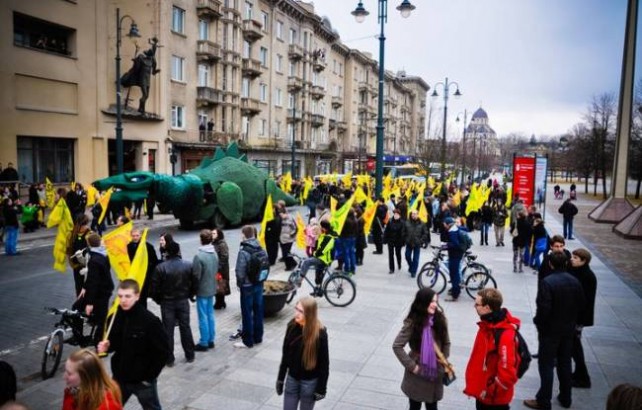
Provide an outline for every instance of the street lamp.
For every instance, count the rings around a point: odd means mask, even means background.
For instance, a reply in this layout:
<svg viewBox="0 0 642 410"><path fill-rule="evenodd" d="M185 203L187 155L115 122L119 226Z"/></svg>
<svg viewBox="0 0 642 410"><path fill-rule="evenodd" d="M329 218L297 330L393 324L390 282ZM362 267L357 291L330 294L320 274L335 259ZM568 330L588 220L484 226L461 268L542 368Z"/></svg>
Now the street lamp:
<svg viewBox="0 0 642 410"><path fill-rule="evenodd" d="M466 155L466 136L467 110L464 110L463 124L463 128L462 135L463 133L462 142L462 155L461 178L460 186L464 188L465 182L465 177ZM460 114L456 118L456 122L460 122Z"/></svg>
<svg viewBox="0 0 642 410"><path fill-rule="evenodd" d="M380 25L379 48L378 98L377 138L376 139L376 162L375 185L375 196L379 197L382 191L383 173L384 130L383 111L384 89L384 62L385 40L384 26L387 21L387 0L378 0L378 21ZM362 23L369 12L364 8L362 0L358 2L356 9L350 13L354 16L357 23ZM396 8L403 18L408 18L415 6L411 4L409 0L405 0Z"/></svg>
<svg viewBox="0 0 642 410"><path fill-rule="evenodd" d="M433 89L432 97L438 97L437 88L440 84L443 88L444 107L443 126L442 140L441 151L441 180L444 181L445 180L446 162L446 140L447 118L447 106L449 95L449 87L454 84L457 87L453 95L456 97L458 97L462 95L459 89L458 83L454 82L449 82L447 76L444 82L439 82L435 85Z"/></svg>
<svg viewBox="0 0 642 410"><path fill-rule="evenodd" d="M120 71L120 65L121 59L120 54L122 22L127 18L131 20L129 33L126 35L131 38L137 38L141 37L138 31L137 25L132 17L128 15L120 17L120 9L116 8L116 14L117 28L116 32L117 36L116 47L116 55L115 59L116 65L116 125L115 129L116 137L116 147L117 173L119 174L123 173L123 140L121 96Z"/></svg>

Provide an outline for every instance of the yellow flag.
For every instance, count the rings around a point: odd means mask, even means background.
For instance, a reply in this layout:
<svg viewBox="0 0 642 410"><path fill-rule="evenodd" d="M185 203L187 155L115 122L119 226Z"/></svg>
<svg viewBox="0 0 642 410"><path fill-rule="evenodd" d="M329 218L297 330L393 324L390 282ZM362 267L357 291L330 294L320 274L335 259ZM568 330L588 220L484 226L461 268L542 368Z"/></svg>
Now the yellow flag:
<svg viewBox="0 0 642 410"><path fill-rule="evenodd" d="M383 186L384 190L386 190L390 191L392 188L392 178L390 173L388 173L383 180Z"/></svg>
<svg viewBox="0 0 642 410"><path fill-rule="evenodd" d="M53 268L58 271L65 273L67 260L66 250L69 236L73 228L73 222L72 217L65 200L61 198L52 211L47 221L47 229L58 225L58 231L55 240L53 251L54 263Z"/></svg>
<svg viewBox="0 0 642 410"><path fill-rule="evenodd" d="M363 215L364 223L364 234L367 235L370 231L371 226L374 220L376 213L377 204L373 201L371 204L367 206L365 210Z"/></svg>
<svg viewBox="0 0 642 410"><path fill-rule="evenodd" d="M71 190L74 191L75 191L76 183L75 181L71 181Z"/></svg>
<svg viewBox="0 0 642 410"><path fill-rule="evenodd" d="M147 271L148 261L148 255L146 243L146 239L149 228L145 228L141 236L140 242L130 266L125 277L119 280L128 279L135 279L142 291ZM115 313L119 305L119 299L117 296L108 312L108 317ZM127 251L125 246L125 255L128 261ZM120 227L123 227L133 223L130 221L129 223ZM114 266L112 261L108 251L110 258L110 262L114 268ZM105 329L109 328L105 325Z"/></svg>
<svg viewBox="0 0 642 410"><path fill-rule="evenodd" d="M301 196L300 197L300 204L303 205L305 200L307 200L309 193L310 190L313 185L313 181L312 180L309 176L304 179L304 183L303 192Z"/></svg>
<svg viewBox="0 0 642 410"><path fill-rule="evenodd" d="M125 207L124 210L124 214L127 219L131 220L132 218L131 213L129 208Z"/></svg>
<svg viewBox="0 0 642 410"><path fill-rule="evenodd" d="M117 278L122 281L128 277L131 265L127 250L127 245L131 240L131 233L133 226L133 222L131 221L116 228L103 236L103 241L107 251L112 268L116 274Z"/></svg>
<svg viewBox="0 0 642 410"><path fill-rule="evenodd" d="M347 188L351 187L352 181L352 172L349 172L343 176L341 181L344 187Z"/></svg>
<svg viewBox="0 0 642 410"><path fill-rule="evenodd" d="M305 235L305 224L301 215L298 211L297 213L296 222L297 227L297 231L296 244L299 248L305 250L306 246Z"/></svg>
<svg viewBox="0 0 642 410"><path fill-rule="evenodd" d="M260 230L258 234L258 240L261 246L264 248L266 247L265 240L265 233L267 222L268 222L274 219L274 215L273 204L271 195L268 195L265 206L263 218L262 218Z"/></svg>
<svg viewBox="0 0 642 410"><path fill-rule="evenodd" d="M478 190L478 186L475 182L471 187L469 196L468 196L466 209L465 211L465 215L468 216L471 212L476 211L477 211L477 207L478 197L480 194Z"/></svg>
<svg viewBox="0 0 642 410"><path fill-rule="evenodd" d="M512 185L508 188L506 197L507 197L505 205L507 209L511 207L512 203Z"/></svg>
<svg viewBox="0 0 642 410"><path fill-rule="evenodd" d="M113 192L113 187L110 187L100 199L99 202L100 206L101 204L102 210L100 216L98 220L98 224L102 223L103 219L106 214L108 206L111 196Z"/></svg>
<svg viewBox="0 0 642 410"><path fill-rule="evenodd" d="M358 186L354 193L355 199L355 200L357 203L361 203L365 201L367 202L369 199L368 197L360 186Z"/></svg>
<svg viewBox="0 0 642 410"><path fill-rule="evenodd" d="M98 193L97 189L92 185L87 185L87 206L93 206L96 202L96 197Z"/></svg>
<svg viewBox="0 0 642 410"><path fill-rule="evenodd" d="M334 213L336 209L337 204L337 200L332 196L330 198L330 207L331 213Z"/></svg>
<svg viewBox="0 0 642 410"><path fill-rule="evenodd" d="M452 198L453 202L454 205L458 207L460 205L461 201L461 193L459 189L458 189Z"/></svg>
<svg viewBox="0 0 642 410"><path fill-rule="evenodd" d="M428 215L426 205L424 202L419 208L418 216L420 220L424 223L427 223L428 221Z"/></svg>
<svg viewBox="0 0 642 410"><path fill-rule="evenodd" d="M348 211L350 210L355 199L354 195L350 197L350 198L343 206L334 212L331 212L330 223L334 230L336 234L340 234L344 224L347 217Z"/></svg>
<svg viewBox="0 0 642 410"><path fill-rule="evenodd" d="M51 181L46 177L45 181L46 205L48 208L52 209L54 206L55 197L55 193L53 185Z"/></svg>

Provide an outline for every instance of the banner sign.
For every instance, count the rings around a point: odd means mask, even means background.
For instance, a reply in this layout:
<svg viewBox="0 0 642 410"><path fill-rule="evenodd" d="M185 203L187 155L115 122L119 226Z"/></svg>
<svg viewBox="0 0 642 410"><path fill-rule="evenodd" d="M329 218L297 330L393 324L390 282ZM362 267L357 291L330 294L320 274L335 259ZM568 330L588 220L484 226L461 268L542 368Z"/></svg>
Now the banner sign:
<svg viewBox="0 0 642 410"><path fill-rule="evenodd" d="M535 201L539 208L540 212L544 213L545 209L544 205L546 201L546 189L547 163L548 159L547 157L537 156L536 158L535 173Z"/></svg>
<svg viewBox="0 0 642 410"><path fill-rule="evenodd" d="M535 203L535 192L534 188L535 184L535 173L536 157L523 157L513 156L513 199L519 194L519 198L523 200L524 205L527 207Z"/></svg>

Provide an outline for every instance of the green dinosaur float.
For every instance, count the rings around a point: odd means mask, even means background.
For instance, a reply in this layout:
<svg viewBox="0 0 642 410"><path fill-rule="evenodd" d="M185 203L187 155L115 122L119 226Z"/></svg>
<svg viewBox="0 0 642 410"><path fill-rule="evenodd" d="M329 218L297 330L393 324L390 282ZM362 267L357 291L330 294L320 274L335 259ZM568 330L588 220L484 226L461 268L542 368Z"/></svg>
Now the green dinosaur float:
<svg viewBox="0 0 642 410"><path fill-rule="evenodd" d="M129 172L94 181L94 186L101 191L113 187L118 189L111 195L114 201L130 202L146 198L149 192L153 192L156 200L162 204L164 209L171 211L184 227L189 227L196 221L206 221L215 226L222 227L230 225L237 225L246 220L255 220L260 217L268 194L272 195L273 201L284 200L287 206L296 205L296 200L278 188L275 182L263 171L247 162L247 156L239 154L237 143L230 143L225 151L218 147L212 157L205 157L197 168L185 174L174 176L144 172Z"/></svg>

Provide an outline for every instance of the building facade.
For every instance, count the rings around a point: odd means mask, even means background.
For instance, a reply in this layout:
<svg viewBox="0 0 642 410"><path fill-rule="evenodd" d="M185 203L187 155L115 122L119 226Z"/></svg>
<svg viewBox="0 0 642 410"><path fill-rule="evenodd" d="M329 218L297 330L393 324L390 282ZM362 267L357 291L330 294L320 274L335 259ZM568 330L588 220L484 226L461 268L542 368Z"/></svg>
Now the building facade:
<svg viewBox="0 0 642 410"><path fill-rule="evenodd" d="M473 164L471 164L472 169L478 171L478 173L489 172L495 167L496 159L500 157L498 140L496 133L489 124L488 113L480 106L473 114L470 122L465 130L466 146L464 149L468 152L472 152Z"/></svg>
<svg viewBox="0 0 642 410"><path fill-rule="evenodd" d="M197 166L205 155L210 155L216 147L236 140L251 162L275 176L293 169L296 176L336 172L372 170L376 146L378 64L369 54L345 46L327 18L316 15L312 4L293 0L185 0L134 2L119 0L109 2L63 0L27 1L5 0L0 13L5 39L13 35L14 43L4 42L0 47L6 57L0 64L0 81L6 91L2 96L0 162L16 164L23 182L42 181L46 177L58 182L76 181L87 182L116 173L116 58L119 53L121 77L131 69L138 58L153 55L156 69L150 77L144 115L137 111L143 92L139 87L122 88L124 171L143 170L165 173L183 173ZM386 155L413 157L425 135L425 99L429 87L421 78L386 71L384 87L384 145ZM127 35L135 21L140 37L130 39ZM118 27L121 41L117 51Z"/></svg>

